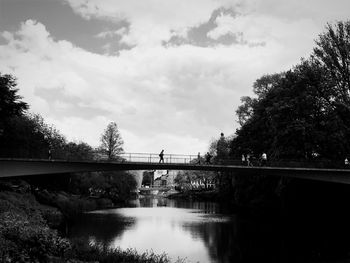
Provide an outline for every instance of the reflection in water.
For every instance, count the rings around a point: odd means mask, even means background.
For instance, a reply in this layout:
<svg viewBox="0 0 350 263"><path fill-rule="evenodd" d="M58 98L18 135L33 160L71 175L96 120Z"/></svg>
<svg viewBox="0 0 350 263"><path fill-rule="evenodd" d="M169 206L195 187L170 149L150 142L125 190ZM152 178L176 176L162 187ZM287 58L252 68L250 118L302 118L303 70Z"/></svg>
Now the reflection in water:
<svg viewBox="0 0 350 263"><path fill-rule="evenodd" d="M96 243L103 247L109 247L134 248L140 252L152 250L157 253L167 253L172 259L185 258L190 262L306 262L310 262L310 258L317 262L317 255L313 251L313 245L322 242L336 242L336 237L330 240L321 238L321 234L316 234L305 227L305 223L295 224L294 221L287 224L281 222L280 217L256 220L249 217L244 217L228 213L223 207L215 203L205 202L178 201L165 199L145 198L133 202L130 208L125 208L96 211L86 214L78 224L70 228L70 237L81 237L92 243ZM325 223L319 233L324 233L328 227Z"/></svg>
<svg viewBox="0 0 350 263"><path fill-rule="evenodd" d="M95 243L105 247L135 248L137 251L141 252L153 250L156 253L167 253L172 259L185 258L190 262L229 262L234 258L233 254L237 254L238 248L234 249L234 227L235 217L224 215L220 213L220 208L217 203L201 202L179 202L162 198L143 198L132 203L133 208L124 208L95 211L85 215L80 223L70 228L70 237L83 237L91 243Z"/></svg>

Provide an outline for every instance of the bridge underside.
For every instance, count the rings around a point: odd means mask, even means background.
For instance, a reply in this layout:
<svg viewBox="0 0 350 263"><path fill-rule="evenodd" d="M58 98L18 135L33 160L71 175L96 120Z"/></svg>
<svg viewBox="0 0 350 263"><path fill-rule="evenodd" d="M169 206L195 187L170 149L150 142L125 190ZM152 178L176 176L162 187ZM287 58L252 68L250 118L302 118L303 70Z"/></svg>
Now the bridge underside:
<svg viewBox="0 0 350 263"><path fill-rule="evenodd" d="M37 160L5 159L0 159L0 178L9 178L36 175L52 175L64 173L69 173L107 171L130 170L191 170L214 171L229 171L233 175L254 175L279 176L308 179L312 180L350 184L350 170L342 169L327 169L305 168L271 167L251 167L231 165L200 165L192 164L160 163L110 162L87 162L79 161Z"/></svg>

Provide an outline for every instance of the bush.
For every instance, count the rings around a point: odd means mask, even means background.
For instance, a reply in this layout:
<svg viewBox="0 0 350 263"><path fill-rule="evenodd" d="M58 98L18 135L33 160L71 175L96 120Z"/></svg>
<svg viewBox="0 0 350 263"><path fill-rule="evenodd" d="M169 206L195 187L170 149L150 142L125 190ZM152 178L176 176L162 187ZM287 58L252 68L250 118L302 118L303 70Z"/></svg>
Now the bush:
<svg viewBox="0 0 350 263"><path fill-rule="evenodd" d="M38 212L34 217L28 217L27 215L11 211L7 212L0 213L0 242L2 249L0 253L0 259L4 262L28 262L26 261L35 262L45 262L48 256L55 256L64 257L71 247L70 242L66 239L59 237L57 232L47 227L46 223Z"/></svg>

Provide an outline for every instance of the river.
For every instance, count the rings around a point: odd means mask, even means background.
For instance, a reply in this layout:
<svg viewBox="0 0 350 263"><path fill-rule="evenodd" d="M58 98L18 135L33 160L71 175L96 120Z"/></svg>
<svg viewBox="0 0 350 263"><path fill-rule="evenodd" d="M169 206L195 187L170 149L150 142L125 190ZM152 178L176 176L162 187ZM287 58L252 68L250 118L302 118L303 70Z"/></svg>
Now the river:
<svg viewBox="0 0 350 263"><path fill-rule="evenodd" d="M307 237L300 237L299 234L286 232L282 229L292 229L288 227L283 227L278 219L256 220L250 217L235 214L217 203L209 202L180 201L163 198L142 198L130 203L130 207L95 211L84 214L79 223L71 226L69 230L69 236L82 238L91 244L96 244L106 247L114 248L119 247L123 249L134 248L139 252L152 251L160 254L164 252L175 261L178 257L190 262L212 263L220 262L317 262L317 250L313 251L313 247L307 242L314 242L315 235L311 240ZM307 261L302 255L308 254Z"/></svg>

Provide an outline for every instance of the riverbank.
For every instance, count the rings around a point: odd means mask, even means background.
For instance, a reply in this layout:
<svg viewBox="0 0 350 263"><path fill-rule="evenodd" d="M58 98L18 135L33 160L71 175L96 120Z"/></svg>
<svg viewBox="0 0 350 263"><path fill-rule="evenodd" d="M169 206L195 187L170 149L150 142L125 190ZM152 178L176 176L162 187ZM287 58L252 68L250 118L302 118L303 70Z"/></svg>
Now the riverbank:
<svg viewBox="0 0 350 263"><path fill-rule="evenodd" d="M0 191L0 262L53 262L57 263L64 262L78 263L89 262L151 262L163 263L171 261L165 254L159 255L152 253L147 253L139 254L134 250L130 249L123 251L119 249L105 249L95 246L91 246L83 240L69 240L62 235L62 231L57 230L72 216L89 209L101 208L105 205L109 206L111 203L105 200L90 200L86 197L74 196L64 192L52 192L45 190L37 190L33 192L30 185L23 181L18 181L14 184L1 182Z"/></svg>

